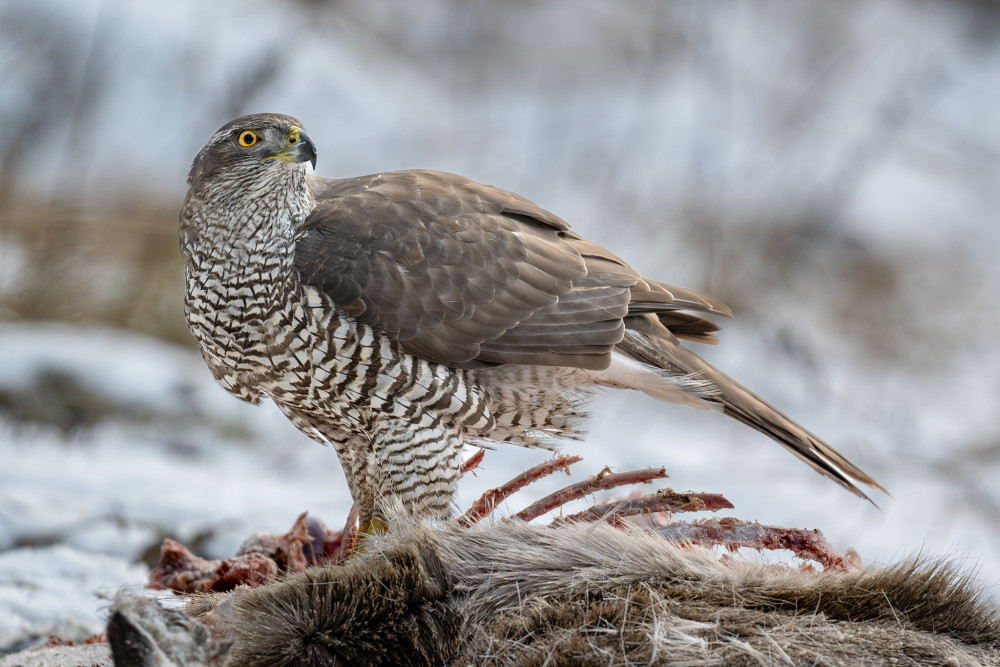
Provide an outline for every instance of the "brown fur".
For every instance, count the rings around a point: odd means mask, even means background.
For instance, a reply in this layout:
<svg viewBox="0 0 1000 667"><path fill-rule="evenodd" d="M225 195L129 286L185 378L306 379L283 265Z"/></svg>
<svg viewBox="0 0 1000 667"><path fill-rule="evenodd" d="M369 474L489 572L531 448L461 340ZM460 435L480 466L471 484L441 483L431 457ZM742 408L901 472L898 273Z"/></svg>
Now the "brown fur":
<svg viewBox="0 0 1000 667"><path fill-rule="evenodd" d="M201 598L188 606L188 614L207 623L213 666L260 665L402 664L577 665L652 664L723 665L792 664L1000 665L1000 623L996 610L983 602L971 581L943 563L919 559L850 574L816 573L736 559L723 563L707 549L674 545L653 534L623 531L604 525L566 525L555 529L512 522L473 529L429 528L397 520L390 535L365 539L365 553L342 567L316 568L271 585Z"/></svg>
<svg viewBox="0 0 1000 667"><path fill-rule="evenodd" d="M205 599L191 608L192 613L206 610L205 620L221 653L227 655L224 664L245 667L291 667L299 665L440 664L442 656L455 654L463 633L463 617L451 597L451 582L436 553L432 549L403 548L390 553L387 558L368 559L348 567L313 568L284 581L258 588L245 588L221 600Z"/></svg>

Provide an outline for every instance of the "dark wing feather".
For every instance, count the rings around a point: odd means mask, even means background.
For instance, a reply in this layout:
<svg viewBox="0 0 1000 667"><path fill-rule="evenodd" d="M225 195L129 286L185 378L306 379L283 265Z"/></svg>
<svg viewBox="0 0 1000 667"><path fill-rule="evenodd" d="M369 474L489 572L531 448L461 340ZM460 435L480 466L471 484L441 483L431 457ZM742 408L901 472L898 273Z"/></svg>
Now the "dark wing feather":
<svg viewBox="0 0 1000 667"><path fill-rule="evenodd" d="M310 187L318 205L307 219L296 249L296 265L304 283L320 288L352 316L393 336L411 353L433 361L460 366L505 363L556 365L601 369L609 364L611 350L623 339L625 316L653 311L679 326L678 335L709 342L716 326L696 316L675 312L682 308L729 314L724 304L694 292L644 280L616 256L573 233L564 221L517 195L454 175L428 171L403 171L339 180L310 178Z"/></svg>

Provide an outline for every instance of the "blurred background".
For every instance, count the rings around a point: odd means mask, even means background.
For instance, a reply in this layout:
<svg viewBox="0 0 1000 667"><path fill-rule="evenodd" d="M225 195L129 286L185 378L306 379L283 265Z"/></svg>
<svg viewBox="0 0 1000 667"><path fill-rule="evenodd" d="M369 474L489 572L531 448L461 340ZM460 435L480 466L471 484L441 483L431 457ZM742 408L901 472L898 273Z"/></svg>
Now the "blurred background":
<svg viewBox="0 0 1000 667"><path fill-rule="evenodd" d="M952 560L982 578L997 601L1000 576L1000 296L1000 122L1000 5L991 2L882 0L705 2L537 0L250 1L0 0L0 654L53 632L83 635L101 626L102 595L142 581L163 537L176 537L207 557L227 557L253 530L285 531L305 509L339 528L351 502L335 454L300 435L271 407L247 407L215 386L184 328L176 222L189 162L215 129L239 114L271 110L299 117L319 147L318 174L335 177L411 167L452 171L526 195L652 277L709 292L730 304L737 318L723 322L722 346L697 351L816 432L881 481L894 496L875 496L879 510L821 478L766 438L718 415L685 410L619 391L596 398L590 437L563 449L584 456L575 478L601 470L664 465L674 489L724 493L737 507L726 514L773 525L821 529L838 549L855 546L869 565L919 552ZM462 481L461 504L550 454L510 447L488 453L477 477ZM569 481L563 476L514 497L510 511Z"/></svg>

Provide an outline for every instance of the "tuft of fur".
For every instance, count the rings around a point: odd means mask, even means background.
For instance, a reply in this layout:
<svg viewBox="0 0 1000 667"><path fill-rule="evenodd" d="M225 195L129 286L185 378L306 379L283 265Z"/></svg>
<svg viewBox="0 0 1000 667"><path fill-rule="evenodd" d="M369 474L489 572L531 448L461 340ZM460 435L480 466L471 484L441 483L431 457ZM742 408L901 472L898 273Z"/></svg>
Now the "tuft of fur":
<svg viewBox="0 0 1000 667"><path fill-rule="evenodd" d="M612 665L641 664L728 665L810 664L833 665L1000 665L1000 619L971 580L942 562L915 558L891 566L850 573L810 572L733 558L722 561L708 549L672 543L652 533L621 530L602 524L543 527L513 521L467 529L423 526L397 518L389 535L365 537L364 553L346 565L315 568L273 584L199 598L186 609L192 619L207 624L211 667L246 665Z"/></svg>
<svg viewBox="0 0 1000 667"><path fill-rule="evenodd" d="M215 602L211 596L194 605L189 611L203 617L216 645L215 654L225 654L225 665L245 667L288 667L311 665L407 665L440 664L442 656L454 654L464 633L463 614L451 599L452 583L434 549L405 547L391 551L384 558L368 559L343 567L332 566L312 568L269 586L242 589Z"/></svg>
<svg viewBox="0 0 1000 667"><path fill-rule="evenodd" d="M898 664L923 665L958 657L958 664L1000 664L1000 622L996 611L983 602L973 582L942 562L912 559L887 567L846 574L804 572L740 559L721 564L710 551L670 543L653 534L618 530L605 525L567 525L555 530L514 523L475 534L435 533L434 542L465 588L466 612L477 632L471 636L463 656L476 664L539 665L561 661L594 665L669 662L673 664Z"/></svg>

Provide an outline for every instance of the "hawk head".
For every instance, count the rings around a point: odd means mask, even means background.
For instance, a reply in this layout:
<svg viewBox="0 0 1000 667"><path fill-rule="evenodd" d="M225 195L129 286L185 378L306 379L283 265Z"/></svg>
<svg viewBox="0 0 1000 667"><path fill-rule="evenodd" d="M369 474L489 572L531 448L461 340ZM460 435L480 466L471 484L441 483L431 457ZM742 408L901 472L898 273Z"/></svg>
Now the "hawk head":
<svg viewBox="0 0 1000 667"><path fill-rule="evenodd" d="M243 116L231 121L219 129L194 159L188 177L188 184L194 189L201 184L212 184L235 177L242 181L259 177L278 169L294 168L301 169L301 163L310 162L315 168L316 152L314 143L302 129L300 121L288 115L263 113Z"/></svg>

